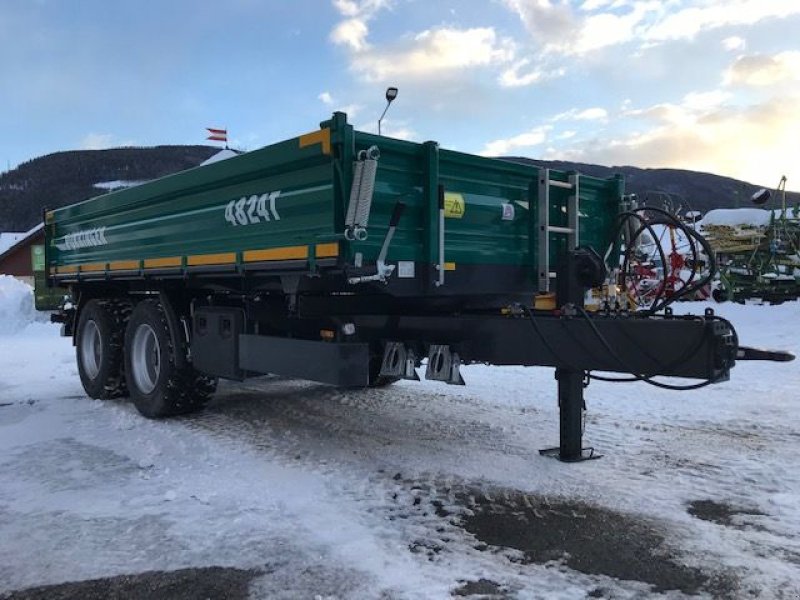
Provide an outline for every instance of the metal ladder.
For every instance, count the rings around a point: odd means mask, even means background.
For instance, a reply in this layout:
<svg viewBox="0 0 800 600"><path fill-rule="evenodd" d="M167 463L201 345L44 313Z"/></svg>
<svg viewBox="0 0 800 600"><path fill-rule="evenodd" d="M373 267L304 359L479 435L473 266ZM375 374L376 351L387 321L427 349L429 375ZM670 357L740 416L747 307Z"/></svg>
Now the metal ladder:
<svg viewBox="0 0 800 600"><path fill-rule="evenodd" d="M539 169L538 198L538 288L540 293L550 292L550 280L556 277L556 273L550 270L550 232L567 236L567 250L574 250L579 244L579 172L570 172L567 183L550 179L550 169ZM550 191L553 187L567 189L573 192L568 196L566 205L567 227L550 225Z"/></svg>

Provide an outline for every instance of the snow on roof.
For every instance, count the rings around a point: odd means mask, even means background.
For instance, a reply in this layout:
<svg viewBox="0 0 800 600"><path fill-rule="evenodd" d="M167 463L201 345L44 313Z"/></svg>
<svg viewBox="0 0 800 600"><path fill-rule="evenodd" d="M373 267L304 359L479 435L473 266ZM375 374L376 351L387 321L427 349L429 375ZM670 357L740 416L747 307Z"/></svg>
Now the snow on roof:
<svg viewBox="0 0 800 600"><path fill-rule="evenodd" d="M800 207L796 206L795 207L787 206L786 209L786 215L785 213L786 218L800 218ZM772 210L776 217L780 217L781 215L782 209L779 208Z"/></svg>
<svg viewBox="0 0 800 600"><path fill-rule="evenodd" d="M701 223L703 227L712 226L727 226L732 227L746 225L760 227L768 226L771 218L771 212L767 210L756 208L740 208L736 209L715 209L708 212L703 219Z"/></svg>
<svg viewBox="0 0 800 600"><path fill-rule="evenodd" d="M0 234L0 256L2 256L6 253L11 251L12 249L21 244L30 237L44 227L44 223L41 222L29 230L22 233ZM15 240L11 241L8 245L4 245L4 240L3 236L7 236L17 236Z"/></svg>
<svg viewBox="0 0 800 600"><path fill-rule="evenodd" d="M93 187L101 189L109 190L109 191L113 190L126 188L136 186L146 182L142 180L115 180L113 181L104 181L93 184Z"/></svg>
<svg viewBox="0 0 800 600"><path fill-rule="evenodd" d="M208 159L199 164L202 166L210 164L220 161L228 159L237 156L238 154L236 151L226 148L208 158Z"/></svg>
<svg viewBox="0 0 800 600"><path fill-rule="evenodd" d="M9 232L5 233L0 233L0 254L2 254L26 236L26 232Z"/></svg>
<svg viewBox="0 0 800 600"><path fill-rule="evenodd" d="M29 237L36 232L40 230L44 227L44 222L39 222L39 223L24 233L23 236L20 241Z"/></svg>

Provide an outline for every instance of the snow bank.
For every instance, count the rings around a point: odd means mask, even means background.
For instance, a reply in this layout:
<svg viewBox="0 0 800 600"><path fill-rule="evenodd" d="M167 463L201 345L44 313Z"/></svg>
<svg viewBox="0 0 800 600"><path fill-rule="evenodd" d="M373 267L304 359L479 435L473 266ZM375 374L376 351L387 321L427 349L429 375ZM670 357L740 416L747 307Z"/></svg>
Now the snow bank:
<svg viewBox="0 0 800 600"><path fill-rule="evenodd" d="M766 210L755 208L741 208L737 209L715 209L708 212L701 222L703 227L712 226L726 226L733 227L741 225L747 225L759 227L768 226L770 222L771 212Z"/></svg>
<svg viewBox="0 0 800 600"><path fill-rule="evenodd" d="M0 275L0 335L7 335L17 333L35 322L44 320L44 314L35 311L33 291L31 286L13 277L5 275Z"/></svg>

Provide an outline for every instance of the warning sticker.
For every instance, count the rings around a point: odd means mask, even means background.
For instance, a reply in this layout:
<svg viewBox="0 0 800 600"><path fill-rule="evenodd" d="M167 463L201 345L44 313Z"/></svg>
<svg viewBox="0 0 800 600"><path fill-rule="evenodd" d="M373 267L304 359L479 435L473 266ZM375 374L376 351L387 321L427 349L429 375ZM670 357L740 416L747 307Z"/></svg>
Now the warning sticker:
<svg viewBox="0 0 800 600"><path fill-rule="evenodd" d="M462 194L450 192L445 192L444 203L444 215L448 218L461 218L464 216L465 208L465 202Z"/></svg>

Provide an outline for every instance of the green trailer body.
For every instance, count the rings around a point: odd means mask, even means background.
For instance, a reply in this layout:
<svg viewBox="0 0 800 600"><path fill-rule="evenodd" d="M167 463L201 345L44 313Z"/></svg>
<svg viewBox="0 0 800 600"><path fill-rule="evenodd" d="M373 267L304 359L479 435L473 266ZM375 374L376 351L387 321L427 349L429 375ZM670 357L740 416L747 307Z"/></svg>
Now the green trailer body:
<svg viewBox="0 0 800 600"><path fill-rule="evenodd" d="M487 293L542 291L537 268L546 263L553 272L570 236L558 231L549 232L548 262L540 262L541 202L540 168L440 149L435 142L420 144L354 131L343 113L335 113L319 130L247 153L46 213L48 272L58 282L115 278L180 276L235 272L239 274L288 270L315 275L333 270L367 278L374 270L397 203L405 205L385 259L388 264L404 263L388 279L388 292L407 295L463 294L477 289ZM609 244L623 189L621 178L603 179L579 176L578 241L603 253ZM345 239L346 219L358 153L374 147L379 151L366 239ZM550 171L548 222L554 228L568 228L568 173ZM436 285L443 269L445 285ZM442 200L444 219L439 218Z"/></svg>

